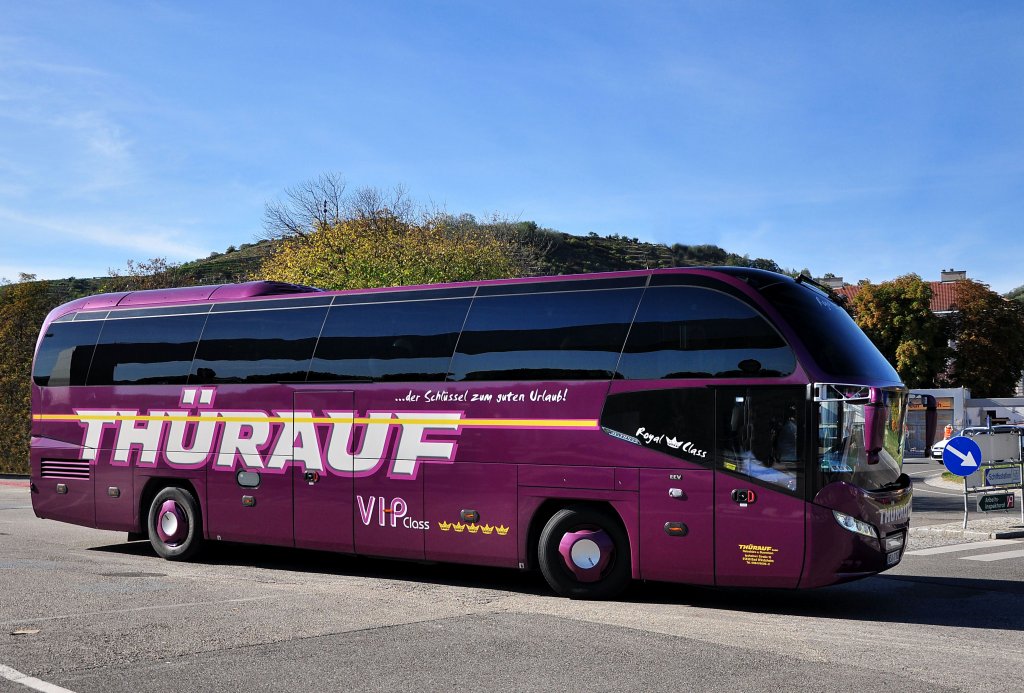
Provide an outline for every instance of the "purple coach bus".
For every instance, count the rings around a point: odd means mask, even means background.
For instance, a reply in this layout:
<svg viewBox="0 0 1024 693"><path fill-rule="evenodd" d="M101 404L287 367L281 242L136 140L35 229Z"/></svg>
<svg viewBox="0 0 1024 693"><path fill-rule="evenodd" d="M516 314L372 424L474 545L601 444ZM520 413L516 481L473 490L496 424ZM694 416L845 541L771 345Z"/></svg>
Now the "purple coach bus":
<svg viewBox="0 0 1024 693"><path fill-rule="evenodd" d="M907 393L897 374L843 310L810 281L747 268L654 270L338 292L267 282L107 294L76 300L53 310L42 327L33 369L32 496L36 516L147 537L158 555L185 560L205 541L247 542L416 560L539 569L557 594L588 598L613 597L633 579L722 586L815 587L875 574L900 562L909 523L911 482L901 469Z"/></svg>

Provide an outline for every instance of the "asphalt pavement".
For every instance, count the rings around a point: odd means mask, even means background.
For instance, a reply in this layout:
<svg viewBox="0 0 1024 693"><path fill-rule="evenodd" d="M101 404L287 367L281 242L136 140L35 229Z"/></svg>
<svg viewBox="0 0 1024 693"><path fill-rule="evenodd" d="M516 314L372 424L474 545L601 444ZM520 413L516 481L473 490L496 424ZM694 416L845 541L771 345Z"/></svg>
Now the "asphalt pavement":
<svg viewBox="0 0 1024 693"><path fill-rule="evenodd" d="M174 563L159 559L145 542L127 542L124 535L39 520L32 515L26 488L0 484L0 691L26 691L34 681L49 691L112 691L251 690L256 691L395 690L618 690L843 691L880 688L899 691L1001 691L1011 688L1024 662L1024 579L1022 559L973 560L1024 548L1024 539L993 545L953 538L911 539L907 555L896 569L871 579L812 591L722 590L636 582L621 600L583 603L552 596L539 576L509 570L364 559L307 551L232 545L214 545L194 563ZM932 513L957 513L956 498L929 501L950 506L918 513L916 494L914 522L930 522Z"/></svg>

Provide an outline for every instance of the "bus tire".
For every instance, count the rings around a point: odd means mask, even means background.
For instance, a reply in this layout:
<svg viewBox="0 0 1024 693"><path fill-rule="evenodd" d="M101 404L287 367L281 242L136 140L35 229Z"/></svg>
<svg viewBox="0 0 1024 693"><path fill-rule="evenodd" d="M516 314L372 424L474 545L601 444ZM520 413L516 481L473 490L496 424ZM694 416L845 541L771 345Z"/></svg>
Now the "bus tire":
<svg viewBox="0 0 1024 693"><path fill-rule="evenodd" d="M147 529L150 542L157 554L168 560L186 560L195 555L202 543L202 529L198 503L190 492L180 487L167 487L158 492L151 503L148 514Z"/></svg>
<svg viewBox="0 0 1024 693"><path fill-rule="evenodd" d="M574 599L607 599L619 595L628 585L631 578L631 563L628 539L621 525L608 513L597 509L577 506L559 510L548 520L541 533L538 544L538 562L544 578L557 594Z"/></svg>

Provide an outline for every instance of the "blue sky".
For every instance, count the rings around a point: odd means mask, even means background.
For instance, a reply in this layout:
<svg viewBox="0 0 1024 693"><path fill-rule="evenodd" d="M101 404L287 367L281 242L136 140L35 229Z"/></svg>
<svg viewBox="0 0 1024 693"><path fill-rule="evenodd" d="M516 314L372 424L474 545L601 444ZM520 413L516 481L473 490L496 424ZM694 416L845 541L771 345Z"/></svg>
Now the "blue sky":
<svg viewBox="0 0 1024 693"><path fill-rule="evenodd" d="M325 172L340 172L352 187L404 185L417 201L483 217L498 213L576 234L621 234L664 243L711 244L792 267L880 281L912 271L936 280L941 269L955 267L1003 292L1024 283L1024 6L1018 3L508 2L59 2L0 0L0 278L30 272L46 278L101 275L131 259L188 260L252 240L261 230L264 205L292 186Z"/></svg>

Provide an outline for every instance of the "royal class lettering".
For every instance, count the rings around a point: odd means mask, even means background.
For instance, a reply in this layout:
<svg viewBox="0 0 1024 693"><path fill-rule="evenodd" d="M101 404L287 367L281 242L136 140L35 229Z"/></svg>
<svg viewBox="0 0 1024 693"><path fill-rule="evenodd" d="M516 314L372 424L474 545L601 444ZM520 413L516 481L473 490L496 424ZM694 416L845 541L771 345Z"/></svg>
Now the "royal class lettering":
<svg viewBox="0 0 1024 693"><path fill-rule="evenodd" d="M111 410L79 409L74 413L84 430L80 458L94 462L105 440L113 449L112 463L126 465L134 459L137 466L152 467L161 459L174 468L196 469L208 465L217 470L240 469L279 472L296 465L306 471L325 472L343 476L364 476L386 467L389 478L415 479L422 463L448 464L454 460L463 412L427 412L371 411L362 415L354 411L265 411L169 410Z"/></svg>
<svg viewBox="0 0 1024 693"><path fill-rule="evenodd" d="M666 434L655 434L648 431L643 427L639 427L635 437L648 445L656 444L666 446L673 450L678 450L699 458L706 458L707 452L695 446L692 441L682 441L670 436Z"/></svg>

